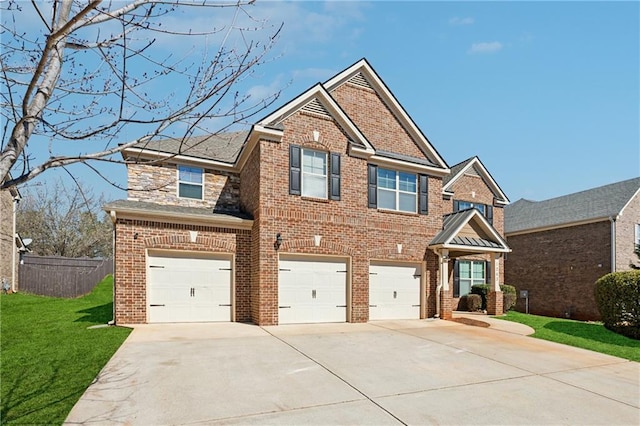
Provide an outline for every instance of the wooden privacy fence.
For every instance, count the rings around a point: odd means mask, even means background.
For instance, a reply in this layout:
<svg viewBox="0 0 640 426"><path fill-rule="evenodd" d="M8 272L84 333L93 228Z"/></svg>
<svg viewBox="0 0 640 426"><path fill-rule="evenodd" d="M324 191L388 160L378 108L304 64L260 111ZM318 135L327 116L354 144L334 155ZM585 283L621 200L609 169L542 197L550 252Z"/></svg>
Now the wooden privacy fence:
<svg viewBox="0 0 640 426"><path fill-rule="evenodd" d="M24 255L19 266L19 291L40 295L71 298L78 297L88 293L108 274L113 272L113 259L72 258L47 256Z"/></svg>

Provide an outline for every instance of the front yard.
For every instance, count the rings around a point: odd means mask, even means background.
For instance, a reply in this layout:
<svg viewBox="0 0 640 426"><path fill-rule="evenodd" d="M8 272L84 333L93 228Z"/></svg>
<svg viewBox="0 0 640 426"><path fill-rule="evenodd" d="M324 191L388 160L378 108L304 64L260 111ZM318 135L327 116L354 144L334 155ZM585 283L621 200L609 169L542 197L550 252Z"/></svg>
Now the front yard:
<svg viewBox="0 0 640 426"><path fill-rule="evenodd" d="M64 299L21 294L3 294L0 298L0 326L1 334L0 371L1 423L38 424L61 424L73 406L106 363L129 335L130 329L114 327L88 329L94 325L105 324L112 319L112 278L108 275L89 295L76 299Z"/></svg>
<svg viewBox="0 0 640 426"><path fill-rule="evenodd" d="M517 322L530 326L535 330L533 337L582 348L634 361L640 362L640 342L615 333L605 328L601 323L576 321L557 318L531 315L513 311L509 311L506 316L496 318Z"/></svg>

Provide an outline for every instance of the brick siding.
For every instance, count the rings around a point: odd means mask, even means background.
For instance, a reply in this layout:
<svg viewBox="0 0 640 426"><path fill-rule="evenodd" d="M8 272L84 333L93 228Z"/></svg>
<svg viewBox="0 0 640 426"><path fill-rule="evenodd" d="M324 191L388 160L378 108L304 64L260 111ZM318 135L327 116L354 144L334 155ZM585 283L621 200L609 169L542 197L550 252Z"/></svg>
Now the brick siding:
<svg viewBox="0 0 640 426"><path fill-rule="evenodd" d="M595 282L598 278L611 271L611 226L609 220L600 222L533 233L508 236L507 243L513 251L506 256L505 282L515 286L519 294L519 290L529 290L529 312L534 314L583 320L598 320L600 316L596 306L594 294ZM516 309L521 312L525 310L525 300L518 298Z"/></svg>

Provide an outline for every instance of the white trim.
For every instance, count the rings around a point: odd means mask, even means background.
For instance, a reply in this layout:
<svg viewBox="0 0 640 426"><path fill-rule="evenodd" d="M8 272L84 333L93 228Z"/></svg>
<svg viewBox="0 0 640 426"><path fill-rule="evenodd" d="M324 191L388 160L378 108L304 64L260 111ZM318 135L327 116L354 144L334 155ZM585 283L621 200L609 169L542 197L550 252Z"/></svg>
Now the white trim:
<svg viewBox="0 0 640 426"><path fill-rule="evenodd" d="M252 128L242 149L236 161L234 171L240 172L244 167L251 153L260 140L269 140L277 143L281 142L283 135L283 130L269 128L255 124Z"/></svg>
<svg viewBox="0 0 640 426"><path fill-rule="evenodd" d="M466 221L460 223L451 235L445 242L428 247L432 249L442 248L446 248L450 250L461 250L469 252L500 252L507 253L511 251L503 237L489 224L487 220L477 209L473 208L471 211L472 213ZM491 236L494 240L499 242L504 248L473 246L451 244L451 240L456 237L463 227L476 217L479 218L479 224L481 228Z"/></svg>
<svg viewBox="0 0 640 426"><path fill-rule="evenodd" d="M323 86L330 92L345 83L358 73L363 73L373 88L383 99L392 110L402 125L416 143L425 150L441 168L448 169L446 162L440 156L434 148L386 86L366 60L362 59L324 83Z"/></svg>
<svg viewBox="0 0 640 426"><path fill-rule="evenodd" d="M392 159L376 155L369 156L368 160L377 165L384 167L392 167L397 170L428 174L432 176L443 176L450 173L450 169L442 169L408 162L401 160Z"/></svg>
<svg viewBox="0 0 640 426"><path fill-rule="evenodd" d="M376 171L378 175L376 188L377 194L377 208L380 210L408 213L418 213L418 195L419 191L418 184L418 177L415 173L411 173L394 169L389 169L381 167L378 167ZM393 189L382 187L380 185L380 176L379 178L380 169L395 173L395 188ZM414 177L414 182L416 190L413 192L404 191L399 188L400 184L400 172L408 174ZM395 196L395 208L392 208L379 207L380 201L379 191L393 192ZM400 194L408 194L414 196L414 210L410 211L400 209Z"/></svg>
<svg viewBox="0 0 640 426"><path fill-rule="evenodd" d="M225 171L236 171L234 164L222 162L195 157L167 153L139 148L128 148L122 151L123 157L134 157L138 159L142 158L147 159L156 160L164 162L174 162L177 164L198 166L204 168L215 169ZM146 164L137 161L132 164Z"/></svg>
<svg viewBox="0 0 640 426"><path fill-rule="evenodd" d="M176 195L178 199L190 200L205 201L205 169L200 167L195 167L187 165L182 164L178 164L176 167L177 176L176 183ZM194 169L197 169L201 171L201 177L202 182L199 184L201 187L201 198L187 197L180 196L180 185L183 184L189 185L198 186L198 184L196 183L181 181L180 176L180 168L182 167Z"/></svg>
<svg viewBox="0 0 640 426"><path fill-rule="evenodd" d="M337 121L342 125L349 134L365 146L367 150L373 151L373 147L365 137L330 95L322 85L318 84L300 95L278 110L261 120L259 124L261 126L267 127L272 124L276 124L280 123L303 107L314 98L318 99L333 117Z"/></svg>
<svg viewBox="0 0 640 426"><path fill-rule="evenodd" d="M196 214L164 212L159 212L141 209L129 208L117 208L109 210L114 221L118 218L125 219L138 219L160 221L170 223L200 225L219 225L226 228L237 229L251 230L253 226L253 220L247 219L243 219L225 215L207 216Z"/></svg>
<svg viewBox="0 0 640 426"><path fill-rule="evenodd" d="M625 209L633 200L636 196L639 196L640 192L640 187L634 194L633 196L629 198L629 199L618 213L618 216L621 216L623 213Z"/></svg>
<svg viewBox="0 0 640 426"><path fill-rule="evenodd" d="M583 225L601 222L610 220L609 216L605 217L602 217L583 220L581 221L569 222L561 224L551 225L510 232L505 232L505 237L512 236L521 235L539 232L545 231L565 228Z"/></svg>
<svg viewBox="0 0 640 426"><path fill-rule="evenodd" d="M458 180L462 176L466 174L469 169L476 165L480 167L480 176L488 185L492 190L493 193L496 198L496 203L503 205L509 204L508 197L503 192L476 155L472 160L447 182L447 184L443 185L442 190L443 195L453 195L450 189L454 182Z"/></svg>
<svg viewBox="0 0 640 426"><path fill-rule="evenodd" d="M302 197L325 199L325 200L329 198L328 180L329 170L329 154L325 151L301 147L301 157L300 162L301 166L300 169L301 184L300 193ZM304 169L305 162L304 161L304 155L305 151L308 152L323 154L324 156L324 166L325 174L321 175L309 172L305 172ZM303 193L305 190L305 175L313 177L324 177L324 195L320 197Z"/></svg>

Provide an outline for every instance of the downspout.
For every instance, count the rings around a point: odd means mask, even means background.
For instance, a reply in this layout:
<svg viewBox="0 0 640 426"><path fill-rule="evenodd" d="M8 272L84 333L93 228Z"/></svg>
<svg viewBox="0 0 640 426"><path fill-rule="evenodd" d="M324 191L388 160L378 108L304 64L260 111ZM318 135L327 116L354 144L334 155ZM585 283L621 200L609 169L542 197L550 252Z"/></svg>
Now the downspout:
<svg viewBox="0 0 640 426"><path fill-rule="evenodd" d="M112 270L112 320L108 321L108 325L115 325L115 308L116 304L115 297L115 279L116 281L115 273L116 261L115 257L116 251L116 211L110 211L110 216L112 223Z"/></svg>
<svg viewBox="0 0 640 426"><path fill-rule="evenodd" d="M611 223L611 272L616 272L616 222L619 216L610 216L609 219Z"/></svg>
<svg viewBox="0 0 640 426"><path fill-rule="evenodd" d="M13 246L12 255L12 273L11 290L13 293L17 292L16 287L16 264L17 260L16 256L17 254L16 239L17 232L16 234L17 211L17 207L19 200L19 196L17 195L13 197L12 214L12 233L13 237L12 248Z"/></svg>

